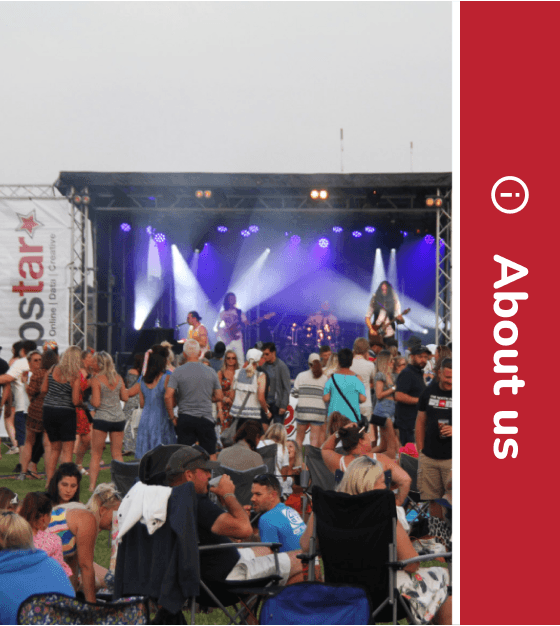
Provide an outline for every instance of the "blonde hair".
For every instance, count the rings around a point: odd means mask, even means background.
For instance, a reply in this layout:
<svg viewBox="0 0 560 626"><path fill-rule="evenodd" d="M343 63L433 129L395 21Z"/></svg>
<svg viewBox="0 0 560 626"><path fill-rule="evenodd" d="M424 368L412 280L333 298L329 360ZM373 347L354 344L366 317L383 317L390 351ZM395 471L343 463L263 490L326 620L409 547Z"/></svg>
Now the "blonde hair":
<svg viewBox="0 0 560 626"><path fill-rule="evenodd" d="M227 363L226 359L228 354L232 354L235 358L236 359L235 364L235 370L236 370L240 368L239 360L236 353L232 350L226 350L223 359L223 363L220 371L221 371L225 374L227 367Z"/></svg>
<svg viewBox="0 0 560 626"><path fill-rule="evenodd" d="M399 355L399 351L397 346L393 345L392 345L388 347L388 350L391 354L393 358L397 358Z"/></svg>
<svg viewBox="0 0 560 626"><path fill-rule="evenodd" d="M172 349L172 344L166 340L160 343L160 345L167 348L168 349L167 364L169 366L174 364L175 356Z"/></svg>
<svg viewBox="0 0 560 626"><path fill-rule="evenodd" d="M354 354L362 355L368 353L369 349L369 342L366 338L362 337L358 337L354 342L353 346L353 350Z"/></svg>
<svg viewBox="0 0 560 626"><path fill-rule="evenodd" d="M370 457L362 456L357 458L349 464L337 489L337 491L353 495L357 495L365 492L374 490L377 482L383 476L384 472L383 467L379 461L375 461Z"/></svg>
<svg viewBox="0 0 560 626"><path fill-rule="evenodd" d="M34 548L32 528L29 523L19 515L12 511L2 511L0 514L0 550L16 550L21 549L25 550Z"/></svg>
<svg viewBox="0 0 560 626"><path fill-rule="evenodd" d="M391 353L387 350L382 350L377 356L376 361L376 365L377 371L382 373L387 374L391 372L391 368L390 364L392 357Z"/></svg>
<svg viewBox="0 0 560 626"><path fill-rule="evenodd" d="M287 433L286 429L284 425L279 423L275 423L267 430L266 434L266 438L276 442L285 448L287 444Z"/></svg>
<svg viewBox="0 0 560 626"><path fill-rule="evenodd" d="M107 379L110 385L112 385L116 383L118 379L118 375L115 369L114 363L112 358L105 350L100 352L96 353L97 364L99 368L98 376L104 375Z"/></svg>
<svg viewBox="0 0 560 626"><path fill-rule="evenodd" d="M58 364L60 372L67 381L70 381L77 377L83 365L82 360L82 351L80 347L76 346L70 346L63 354Z"/></svg>
<svg viewBox="0 0 560 626"><path fill-rule="evenodd" d="M96 488L86 505L87 509L94 513L98 512L101 507L108 509L115 508L115 504L120 504L122 499L114 483L100 483Z"/></svg>
<svg viewBox="0 0 560 626"><path fill-rule="evenodd" d="M303 460L302 452L300 447L296 440L292 439L288 440L286 444L286 448L288 449L288 444L292 443L294 445L295 451L294 463L293 467L301 467Z"/></svg>

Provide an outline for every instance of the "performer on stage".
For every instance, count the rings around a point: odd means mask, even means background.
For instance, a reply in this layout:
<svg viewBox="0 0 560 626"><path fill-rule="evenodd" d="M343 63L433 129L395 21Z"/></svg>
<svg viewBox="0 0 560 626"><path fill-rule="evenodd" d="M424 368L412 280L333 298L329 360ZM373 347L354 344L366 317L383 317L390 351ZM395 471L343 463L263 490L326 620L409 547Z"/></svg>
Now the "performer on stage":
<svg viewBox="0 0 560 626"><path fill-rule="evenodd" d="M245 358L243 344L242 325L248 325L248 321L245 315L240 309L236 308L236 295L232 292L228 292L225 297L223 305L224 309L219 316L219 324L218 333L219 337L226 345L226 350L230 350L234 351L240 364L245 363Z"/></svg>
<svg viewBox="0 0 560 626"><path fill-rule="evenodd" d="M370 301L365 320L369 330L370 336L380 335L386 338L393 337L395 333L395 323L405 323L401 313L401 307L399 299L396 293L388 281L382 281Z"/></svg>
<svg viewBox="0 0 560 626"><path fill-rule="evenodd" d="M322 303L321 308L318 312L311 316L304 322L304 326L315 326L317 333L317 341L318 345L327 344L335 344L339 334L339 326L337 317L332 313L330 311L330 305L328 301Z"/></svg>
<svg viewBox="0 0 560 626"><path fill-rule="evenodd" d="M188 337L190 339L195 339L199 344L201 349L201 353L199 357L199 360L203 359L205 353L211 349L210 346L207 330L205 326L201 324L201 318L197 311L190 311L187 316L187 322L190 326Z"/></svg>

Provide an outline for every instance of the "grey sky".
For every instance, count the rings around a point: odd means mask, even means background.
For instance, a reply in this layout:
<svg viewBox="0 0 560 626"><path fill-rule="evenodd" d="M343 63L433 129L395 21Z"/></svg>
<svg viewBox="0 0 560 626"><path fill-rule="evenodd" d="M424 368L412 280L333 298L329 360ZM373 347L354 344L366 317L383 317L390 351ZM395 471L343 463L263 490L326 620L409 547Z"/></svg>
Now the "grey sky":
<svg viewBox="0 0 560 626"><path fill-rule="evenodd" d="M344 128L344 172L410 172L410 141L414 141L414 171L451 171L451 2L0 2L0 184L53 183L61 170L85 171L340 172L340 127Z"/></svg>

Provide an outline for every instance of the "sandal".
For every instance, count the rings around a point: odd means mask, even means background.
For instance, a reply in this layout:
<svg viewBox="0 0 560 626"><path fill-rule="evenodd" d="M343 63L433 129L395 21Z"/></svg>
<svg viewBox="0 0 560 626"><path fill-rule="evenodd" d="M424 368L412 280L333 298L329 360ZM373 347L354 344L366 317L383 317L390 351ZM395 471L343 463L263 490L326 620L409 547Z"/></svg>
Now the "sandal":
<svg viewBox="0 0 560 626"><path fill-rule="evenodd" d="M41 477L36 473L30 470L29 469L26 473L26 476L28 476L33 479L41 479Z"/></svg>

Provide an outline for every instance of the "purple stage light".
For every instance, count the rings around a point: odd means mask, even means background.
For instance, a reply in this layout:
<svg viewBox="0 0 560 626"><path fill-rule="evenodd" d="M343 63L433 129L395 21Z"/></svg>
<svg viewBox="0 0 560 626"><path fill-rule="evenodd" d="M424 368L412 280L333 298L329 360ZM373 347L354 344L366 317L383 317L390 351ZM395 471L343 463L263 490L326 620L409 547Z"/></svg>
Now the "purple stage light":
<svg viewBox="0 0 560 626"><path fill-rule="evenodd" d="M291 242L295 244L299 244L301 241L301 237L297 235L292 235L290 239Z"/></svg>
<svg viewBox="0 0 560 626"><path fill-rule="evenodd" d="M362 236L362 233L359 231L353 231L352 236L356 238L358 238Z"/></svg>
<svg viewBox="0 0 560 626"><path fill-rule="evenodd" d="M408 232L406 231L400 231L400 233L404 236L402 237L406 237L408 236Z"/></svg>
<svg viewBox="0 0 560 626"><path fill-rule="evenodd" d="M161 233L156 233L154 236L154 241L157 243L163 243L166 241L166 237L165 234L160 232Z"/></svg>
<svg viewBox="0 0 560 626"><path fill-rule="evenodd" d="M332 230L336 233L339 233L343 231L343 228L339 226L334 226Z"/></svg>
<svg viewBox="0 0 560 626"><path fill-rule="evenodd" d="M429 234L424 237L424 241L429 244L431 245L432 244L435 242L435 238L431 235Z"/></svg>
<svg viewBox="0 0 560 626"><path fill-rule="evenodd" d="M241 235L244 237L249 237L251 233L250 232L250 231L246 229L241 231Z"/></svg>
<svg viewBox="0 0 560 626"><path fill-rule="evenodd" d="M146 231L146 232L148 235L152 235L154 231L152 226L147 226Z"/></svg>
<svg viewBox="0 0 560 626"><path fill-rule="evenodd" d="M123 232L129 232L131 229L131 225L127 223L121 223L120 227Z"/></svg>
<svg viewBox="0 0 560 626"><path fill-rule="evenodd" d="M229 229L225 226L221 225L217 227L218 232L223 233L227 232L228 230Z"/></svg>
<svg viewBox="0 0 560 626"><path fill-rule="evenodd" d="M328 247L330 243L328 239L326 238L322 238L318 241L318 245L322 248L326 248Z"/></svg>
<svg viewBox="0 0 560 626"><path fill-rule="evenodd" d="M365 229L366 232L369 233L373 233L375 232L375 228L371 226L366 226Z"/></svg>
<svg viewBox="0 0 560 626"><path fill-rule="evenodd" d="M256 225L252 225L249 227L249 231L252 233L257 233L259 231L259 227Z"/></svg>

